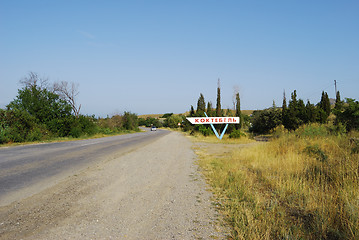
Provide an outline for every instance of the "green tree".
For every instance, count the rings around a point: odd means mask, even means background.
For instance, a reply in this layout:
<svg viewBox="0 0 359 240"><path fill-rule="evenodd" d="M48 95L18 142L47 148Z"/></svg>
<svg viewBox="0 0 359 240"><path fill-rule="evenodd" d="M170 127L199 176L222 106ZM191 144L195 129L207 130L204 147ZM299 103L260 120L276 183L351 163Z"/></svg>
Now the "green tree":
<svg viewBox="0 0 359 240"><path fill-rule="evenodd" d="M138 129L138 116L136 114L129 112L124 112L123 119L123 125L124 129L129 130L133 130L137 131Z"/></svg>
<svg viewBox="0 0 359 240"><path fill-rule="evenodd" d="M236 110L235 116L240 118L240 122L237 126L236 124L236 129L241 129L243 125L243 117L241 112L240 101L240 96L238 92L237 92L235 96L236 100L235 108Z"/></svg>
<svg viewBox="0 0 359 240"><path fill-rule="evenodd" d="M278 109L274 108L271 108L267 109L258 111L254 111L252 115L251 126L249 130L252 132L259 134L264 134L268 133L273 129L279 125L281 124L281 111Z"/></svg>
<svg viewBox="0 0 359 240"><path fill-rule="evenodd" d="M15 110L15 109L26 112L32 116L37 124L46 125L47 129L53 133L60 136L64 136L68 135L74 122L74 117L71 115L72 109L71 105L64 100L60 99L59 95L52 92L45 88L43 84L41 85L37 85L38 81L36 79L32 82L27 82L23 89L18 90L18 94L16 98L6 106L8 110Z"/></svg>
<svg viewBox="0 0 359 240"><path fill-rule="evenodd" d="M299 123L300 125L308 123L309 120L306 109L304 102L302 99L299 99L297 103L297 116L299 120Z"/></svg>
<svg viewBox="0 0 359 240"><path fill-rule="evenodd" d="M220 79L218 79L217 94L216 109L216 116L218 117L222 117L221 99L221 94L220 83Z"/></svg>
<svg viewBox="0 0 359 240"><path fill-rule="evenodd" d="M286 117L285 122L283 122L284 127L289 130L294 130L298 128L300 124L300 120L298 117L298 103L296 91L295 89L292 94L291 92L291 100L289 101L288 108L286 111L285 116Z"/></svg>
<svg viewBox="0 0 359 240"><path fill-rule="evenodd" d="M314 121L315 123L318 117L318 113L316 108L313 103L312 105L308 99L306 106L306 115L307 113L308 122L314 123Z"/></svg>
<svg viewBox="0 0 359 240"><path fill-rule="evenodd" d="M323 91L322 93L321 100L318 104L319 112L319 117L318 121L321 123L326 123L329 116L331 112L331 110L329 98L327 93Z"/></svg>
<svg viewBox="0 0 359 240"><path fill-rule="evenodd" d="M343 105L343 109L344 110L335 112L338 122L342 123L346 128L347 131L355 130L359 130L359 102L354 99L348 98L346 99L346 103L347 104Z"/></svg>
<svg viewBox="0 0 359 240"><path fill-rule="evenodd" d="M171 116L165 120L165 125L171 128L177 128L181 125L178 124L181 124L183 120L183 118L181 116L177 115L173 115Z"/></svg>
<svg viewBox="0 0 359 240"><path fill-rule="evenodd" d="M341 100L339 91L337 91L336 96L336 100L334 109L332 111L336 117L334 123L334 124L338 126L340 122L338 116L340 116L343 111L344 105L343 101Z"/></svg>
<svg viewBox="0 0 359 240"><path fill-rule="evenodd" d="M214 116L214 112L212 104L213 103L209 101L207 104L207 112L206 112L209 117L213 117Z"/></svg>
<svg viewBox="0 0 359 240"><path fill-rule="evenodd" d="M195 116L195 111L193 105L191 105L189 116L191 117Z"/></svg>
<svg viewBox="0 0 359 240"><path fill-rule="evenodd" d="M341 100L340 93L341 92L337 91L336 96L336 100L334 109L337 111L342 111L343 107L343 101Z"/></svg>
<svg viewBox="0 0 359 240"><path fill-rule="evenodd" d="M202 93L201 93L197 103L197 108L196 115L199 116L204 116L204 112L206 111L206 105L204 97Z"/></svg>
<svg viewBox="0 0 359 240"><path fill-rule="evenodd" d="M10 142L21 142L28 141L41 140L43 136L43 132L46 132L46 130L36 123L36 119L27 112L22 110L16 109L11 110L0 110L0 144Z"/></svg>
<svg viewBox="0 0 359 240"><path fill-rule="evenodd" d="M63 118L70 116L72 109L70 105L65 101L60 99L59 96L45 89L35 86L25 88L18 91L18 96L7 106L8 110L18 109L24 111L28 112L30 115L35 117L40 123L45 123L45 124L54 119Z"/></svg>
<svg viewBox="0 0 359 240"><path fill-rule="evenodd" d="M283 93L282 111L281 117L282 123L285 127L286 129L289 124L289 112L287 106L285 91Z"/></svg>

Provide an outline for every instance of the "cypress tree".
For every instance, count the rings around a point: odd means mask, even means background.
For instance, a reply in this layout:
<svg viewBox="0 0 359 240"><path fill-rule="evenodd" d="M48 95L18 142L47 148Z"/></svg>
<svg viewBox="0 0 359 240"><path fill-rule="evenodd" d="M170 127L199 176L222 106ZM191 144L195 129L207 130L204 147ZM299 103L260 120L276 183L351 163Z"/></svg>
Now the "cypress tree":
<svg viewBox="0 0 359 240"><path fill-rule="evenodd" d="M210 117L214 116L213 115L213 109L212 102L209 101L207 104L207 115Z"/></svg>
<svg viewBox="0 0 359 240"><path fill-rule="evenodd" d="M337 91L336 96L335 109L341 111L343 108L343 101L341 101L340 94L340 93L341 92Z"/></svg>
<svg viewBox="0 0 359 240"><path fill-rule="evenodd" d="M298 128L299 126L299 119L297 118L298 114L298 104L296 90L294 90L294 91L291 95L291 99L289 102L288 109L286 112L286 125L284 125L286 129L290 130L294 130Z"/></svg>
<svg viewBox="0 0 359 240"><path fill-rule="evenodd" d="M306 106L306 112L308 120L308 122L312 123L316 122L317 118L317 111L314 105L310 103L310 102L308 99Z"/></svg>
<svg viewBox="0 0 359 240"><path fill-rule="evenodd" d="M288 124L288 111L287 107L286 98L285 91L283 91L283 95L282 110L282 114L281 118L283 126L286 128L287 128Z"/></svg>
<svg viewBox="0 0 359 240"><path fill-rule="evenodd" d="M191 105L190 113L190 117L191 117L195 115L195 111L193 105Z"/></svg>
<svg viewBox="0 0 359 240"><path fill-rule="evenodd" d="M205 106L206 108L205 100L203 94L201 93L197 103L197 110L196 115L199 116L204 116L204 112L206 111Z"/></svg>
<svg viewBox="0 0 359 240"><path fill-rule="evenodd" d="M302 99L299 99L297 103L297 116L300 121L299 122L300 125L304 123L308 123L308 118L304 102Z"/></svg>
<svg viewBox="0 0 359 240"><path fill-rule="evenodd" d="M243 118L241 113L240 102L240 98L239 93L236 93L236 112L235 116L240 118L240 122L238 126L237 124L236 126L238 129L242 128L243 124Z"/></svg>
<svg viewBox="0 0 359 240"><path fill-rule="evenodd" d="M216 115L217 117L221 117L222 116L221 103L220 88L220 79L218 79L217 95L216 110Z"/></svg>
<svg viewBox="0 0 359 240"><path fill-rule="evenodd" d="M340 94L338 90L336 94L336 99L335 106L333 110L334 115L335 113L336 118L334 122L335 125L338 125L340 121L338 120L340 120L340 116L343 110L344 106L343 101L341 101Z"/></svg>
<svg viewBox="0 0 359 240"><path fill-rule="evenodd" d="M331 110L330 101L327 93L325 92L324 98L325 100L324 109L328 116L328 118L331 112Z"/></svg>
<svg viewBox="0 0 359 240"><path fill-rule="evenodd" d="M319 110L319 119L318 119L320 123L326 123L331 111L329 98L327 93L323 91L322 93L321 100L318 104Z"/></svg>

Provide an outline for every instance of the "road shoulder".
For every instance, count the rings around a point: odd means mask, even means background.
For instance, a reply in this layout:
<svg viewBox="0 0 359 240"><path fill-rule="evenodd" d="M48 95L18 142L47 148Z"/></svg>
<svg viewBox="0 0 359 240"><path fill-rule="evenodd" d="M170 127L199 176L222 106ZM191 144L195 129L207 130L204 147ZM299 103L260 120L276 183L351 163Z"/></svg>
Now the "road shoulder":
<svg viewBox="0 0 359 240"><path fill-rule="evenodd" d="M179 133L173 132L147 145L122 156L110 158L89 168L82 172L68 178L59 184L31 197L4 207L0 208L0 216L1 222L0 239L145 239L226 239L226 234L218 222L218 215L211 199L211 193L206 190L207 186L201 176L195 163L196 156L191 148L193 143Z"/></svg>

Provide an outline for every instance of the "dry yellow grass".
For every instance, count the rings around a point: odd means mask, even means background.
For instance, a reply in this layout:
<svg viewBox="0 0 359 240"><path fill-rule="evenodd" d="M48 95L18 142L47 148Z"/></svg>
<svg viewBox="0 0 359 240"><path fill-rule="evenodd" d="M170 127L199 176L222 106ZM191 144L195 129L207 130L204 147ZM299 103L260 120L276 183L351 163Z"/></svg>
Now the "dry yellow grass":
<svg viewBox="0 0 359 240"><path fill-rule="evenodd" d="M359 239L359 159L357 138L359 134L343 136L305 136L296 134L286 134L268 143L255 145L251 147L241 148L232 148L228 153L218 152L214 154L203 146L197 149L197 153L200 157L199 164L204 169L204 173L221 202L223 212L228 216L227 220L233 228L233 238L238 239Z"/></svg>

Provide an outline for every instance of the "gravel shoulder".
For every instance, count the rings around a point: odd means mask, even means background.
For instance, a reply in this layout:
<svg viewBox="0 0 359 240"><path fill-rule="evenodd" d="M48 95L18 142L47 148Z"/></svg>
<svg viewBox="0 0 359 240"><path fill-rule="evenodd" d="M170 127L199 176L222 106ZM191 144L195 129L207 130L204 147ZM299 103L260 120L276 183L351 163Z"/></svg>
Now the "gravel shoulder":
<svg viewBox="0 0 359 240"><path fill-rule="evenodd" d="M120 156L109 157L79 173L67 178L58 184L33 196L0 208L0 239L226 239L225 228L221 226L218 220L219 216L211 200L211 193L206 190L207 186L199 173L198 167L195 163L196 156L191 148L193 144L178 132L171 133L147 145Z"/></svg>

